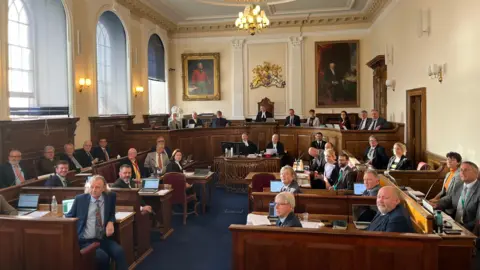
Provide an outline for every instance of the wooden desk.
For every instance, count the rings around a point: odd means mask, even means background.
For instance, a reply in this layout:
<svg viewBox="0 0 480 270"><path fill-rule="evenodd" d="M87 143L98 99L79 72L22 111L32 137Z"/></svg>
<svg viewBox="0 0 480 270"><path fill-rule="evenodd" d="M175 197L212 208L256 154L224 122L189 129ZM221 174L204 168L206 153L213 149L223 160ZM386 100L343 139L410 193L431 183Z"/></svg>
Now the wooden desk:
<svg viewBox="0 0 480 270"><path fill-rule="evenodd" d="M171 225L172 210L171 207L170 199L172 195L172 190L162 196L157 193L150 193L152 194L144 193L139 194L143 199L147 205L150 205L155 213L155 218L160 226L158 229L162 234L161 239L165 240L169 236L173 233L173 229ZM155 227L154 230L158 230Z"/></svg>
<svg viewBox="0 0 480 270"><path fill-rule="evenodd" d="M206 186L209 185L208 199L208 203L210 204L212 196L213 196L212 189L213 185L212 180L215 173L214 172L210 172L205 176L196 176L188 174L186 175L186 179L189 184L197 184L201 185L202 194L201 198L202 202L202 211L204 215L206 213L207 197Z"/></svg>

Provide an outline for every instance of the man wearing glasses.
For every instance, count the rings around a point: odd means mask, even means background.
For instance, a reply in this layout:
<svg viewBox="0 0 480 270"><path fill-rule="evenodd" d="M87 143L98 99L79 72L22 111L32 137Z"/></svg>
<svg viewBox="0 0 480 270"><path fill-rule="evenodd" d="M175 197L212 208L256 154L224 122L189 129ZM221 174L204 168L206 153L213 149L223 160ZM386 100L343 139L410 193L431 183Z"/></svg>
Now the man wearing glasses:
<svg viewBox="0 0 480 270"><path fill-rule="evenodd" d="M17 185L23 184L27 180L31 179L27 172L23 169L20 163L22 155L20 151L16 149L11 149L8 158L8 162L3 165L0 170L0 188L4 188Z"/></svg>
<svg viewBox="0 0 480 270"><path fill-rule="evenodd" d="M289 192L280 192L275 198L275 208L278 218L279 218L275 226L282 227L302 227L302 225L294 213L295 202L295 198L293 194Z"/></svg>
<svg viewBox="0 0 480 270"><path fill-rule="evenodd" d="M164 149L165 152L168 156L170 158L172 153L171 149L167 146L166 145L165 140L163 136L159 136L156 141L156 145L151 148L150 152L156 152L157 145L159 144L163 144L165 146Z"/></svg>

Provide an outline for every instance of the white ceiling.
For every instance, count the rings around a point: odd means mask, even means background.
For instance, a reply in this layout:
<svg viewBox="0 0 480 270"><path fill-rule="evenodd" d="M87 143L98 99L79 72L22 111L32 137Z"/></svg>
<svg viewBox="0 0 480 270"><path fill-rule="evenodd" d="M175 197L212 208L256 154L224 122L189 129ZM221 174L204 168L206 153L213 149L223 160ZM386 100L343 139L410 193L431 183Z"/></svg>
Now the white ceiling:
<svg viewBox="0 0 480 270"><path fill-rule="evenodd" d="M361 14L370 4L374 0L250 0L152 0L144 0L142 1L173 22L178 25L190 25L206 23L214 23L234 21L240 11L242 11L247 4L259 4L266 13L270 20L277 20L297 18L304 19L308 17L312 19L317 17L334 16L341 16Z"/></svg>

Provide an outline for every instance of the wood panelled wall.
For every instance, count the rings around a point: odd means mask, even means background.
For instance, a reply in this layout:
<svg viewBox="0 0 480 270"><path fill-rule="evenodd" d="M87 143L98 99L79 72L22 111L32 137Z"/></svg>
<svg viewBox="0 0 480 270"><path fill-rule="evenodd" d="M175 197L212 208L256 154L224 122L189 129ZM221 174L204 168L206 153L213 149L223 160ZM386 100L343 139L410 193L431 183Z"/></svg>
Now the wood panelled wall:
<svg viewBox="0 0 480 270"><path fill-rule="evenodd" d="M117 126L128 128L133 125L133 118L136 116L130 116L126 115L124 116L102 117L89 117L90 122L91 138L94 147L98 144L99 139L103 138L107 139L109 145L111 149L111 155L115 156L119 154L123 156L127 153L125 152L119 152L121 141L118 141L119 136L115 134Z"/></svg>
<svg viewBox="0 0 480 270"><path fill-rule="evenodd" d="M37 159L43 155L43 146L50 145L54 146L57 152L63 151L64 144L69 142L73 143L77 123L80 118L63 118L61 119L49 119L33 120L11 121L0 121L0 158L1 162L5 162L8 158L9 149L15 148L21 151L23 160Z"/></svg>

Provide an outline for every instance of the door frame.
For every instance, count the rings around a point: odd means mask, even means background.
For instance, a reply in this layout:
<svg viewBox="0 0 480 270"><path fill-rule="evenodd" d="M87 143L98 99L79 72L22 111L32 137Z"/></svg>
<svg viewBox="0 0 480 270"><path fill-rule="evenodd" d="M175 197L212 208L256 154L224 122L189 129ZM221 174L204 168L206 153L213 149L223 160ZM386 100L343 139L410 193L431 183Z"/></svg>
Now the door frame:
<svg viewBox="0 0 480 270"><path fill-rule="evenodd" d="M420 96L422 104L421 105L421 139L420 137L421 143L421 155L420 160L417 160L417 162L422 161L426 162L425 157L426 159L426 126L427 116L426 91L426 87L421 87L423 88L419 88L411 89L406 91L406 116L407 114L406 123L406 133L407 151L413 149L413 142L409 139L413 137L413 130L412 126L414 123L411 118L412 117L411 112L412 109L411 98L416 96Z"/></svg>

